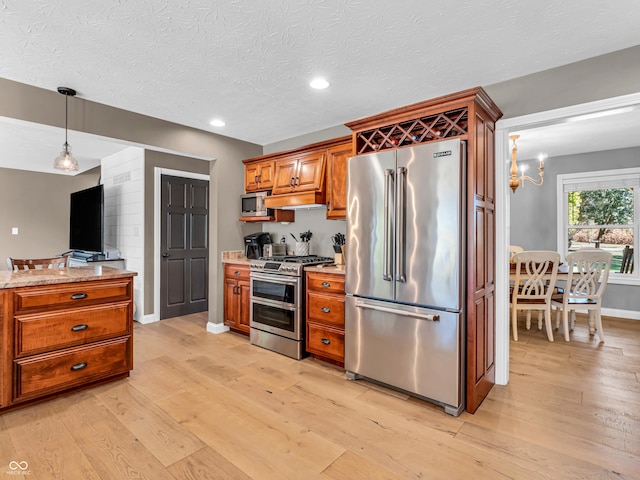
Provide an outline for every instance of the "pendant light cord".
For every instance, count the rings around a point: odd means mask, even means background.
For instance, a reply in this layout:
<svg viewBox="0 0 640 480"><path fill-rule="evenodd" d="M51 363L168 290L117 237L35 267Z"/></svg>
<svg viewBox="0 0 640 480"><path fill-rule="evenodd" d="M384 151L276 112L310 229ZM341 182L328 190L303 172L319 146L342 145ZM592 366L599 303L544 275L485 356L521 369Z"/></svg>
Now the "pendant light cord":
<svg viewBox="0 0 640 480"><path fill-rule="evenodd" d="M65 150L68 151L68 95L65 94Z"/></svg>

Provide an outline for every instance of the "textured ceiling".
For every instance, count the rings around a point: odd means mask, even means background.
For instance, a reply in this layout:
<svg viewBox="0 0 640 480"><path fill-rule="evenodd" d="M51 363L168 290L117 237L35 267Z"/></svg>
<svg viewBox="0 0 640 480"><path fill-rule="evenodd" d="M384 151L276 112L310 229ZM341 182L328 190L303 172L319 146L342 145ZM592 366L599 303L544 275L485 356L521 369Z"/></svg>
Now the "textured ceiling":
<svg viewBox="0 0 640 480"><path fill-rule="evenodd" d="M0 77L52 90L59 86L70 86L86 99L263 145L333 126L375 113L479 85L486 85L640 44L640 11L637 0L598 1L594 0L542 0L534 2L511 0L438 1L424 0L205 0L0 0ZM324 76L332 84L328 90L314 91L307 84L317 75ZM225 120L227 125L218 129L207 124L214 116Z"/></svg>

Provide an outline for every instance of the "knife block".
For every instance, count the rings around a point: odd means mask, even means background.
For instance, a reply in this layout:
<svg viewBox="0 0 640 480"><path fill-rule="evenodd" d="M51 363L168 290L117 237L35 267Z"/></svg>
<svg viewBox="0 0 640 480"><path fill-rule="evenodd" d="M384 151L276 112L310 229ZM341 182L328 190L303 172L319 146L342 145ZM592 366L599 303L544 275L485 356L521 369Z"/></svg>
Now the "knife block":
<svg viewBox="0 0 640 480"><path fill-rule="evenodd" d="M344 265L345 263L344 259L345 261L344 252L345 248L346 247L342 246L340 247L341 251L340 253L334 253L334 263L337 265Z"/></svg>

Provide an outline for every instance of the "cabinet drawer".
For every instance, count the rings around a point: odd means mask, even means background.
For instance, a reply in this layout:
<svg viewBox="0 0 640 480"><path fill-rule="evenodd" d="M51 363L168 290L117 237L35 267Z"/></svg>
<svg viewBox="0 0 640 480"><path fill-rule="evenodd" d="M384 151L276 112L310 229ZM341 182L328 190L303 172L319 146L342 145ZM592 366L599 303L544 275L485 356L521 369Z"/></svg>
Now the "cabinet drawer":
<svg viewBox="0 0 640 480"><path fill-rule="evenodd" d="M307 311L309 320L321 323L333 325L339 328L344 328L344 310L345 300L344 296L332 295L324 295L313 292L307 292Z"/></svg>
<svg viewBox="0 0 640 480"><path fill-rule="evenodd" d="M57 349L130 334L131 302L86 307L79 309L72 309L50 313L16 316L16 334L15 353L16 357L35 354Z"/></svg>
<svg viewBox="0 0 640 480"><path fill-rule="evenodd" d="M53 353L34 356L15 360L16 387L15 400L20 400L51 393L128 372L132 368L131 361L131 336L116 339L64 350Z"/></svg>
<svg viewBox="0 0 640 480"><path fill-rule="evenodd" d="M245 280L249 280L250 273L249 269L249 265L233 264L225 264L224 274L226 278L231 278Z"/></svg>
<svg viewBox="0 0 640 480"><path fill-rule="evenodd" d="M101 282L79 282L67 284L59 284L43 287L29 287L22 289L15 289L14 294L14 309L16 313L41 311L74 307L78 307L100 303L130 300L132 296L132 279L119 279Z"/></svg>
<svg viewBox="0 0 640 480"><path fill-rule="evenodd" d="M307 323L307 351L311 353L331 359L340 362L344 362L344 333L336 330L311 323Z"/></svg>
<svg viewBox="0 0 640 480"><path fill-rule="evenodd" d="M340 293L344 293L344 284L345 282L344 275L330 275L313 272L307 272L307 290L312 290L320 292Z"/></svg>

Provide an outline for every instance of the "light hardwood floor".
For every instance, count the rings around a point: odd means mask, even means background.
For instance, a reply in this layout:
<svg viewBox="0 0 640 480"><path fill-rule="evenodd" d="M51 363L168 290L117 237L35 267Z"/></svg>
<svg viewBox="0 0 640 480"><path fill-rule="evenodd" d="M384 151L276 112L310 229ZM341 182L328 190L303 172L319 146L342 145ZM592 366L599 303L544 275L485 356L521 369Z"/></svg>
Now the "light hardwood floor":
<svg viewBox="0 0 640 480"><path fill-rule="evenodd" d="M231 333L215 335L205 333L206 316L198 314L135 327L135 363L131 378L0 416L0 478L26 478L10 473L9 462L26 462L32 479L280 479L529 479L640 478L640 322L605 318L606 345L589 336L581 317L569 344L556 332L556 343L547 342L544 331L526 331L520 321L520 342L511 342L511 382L507 387L495 386L475 415L448 416L438 407L365 382L347 382L341 369L310 359L298 361L249 345L247 338Z"/></svg>

